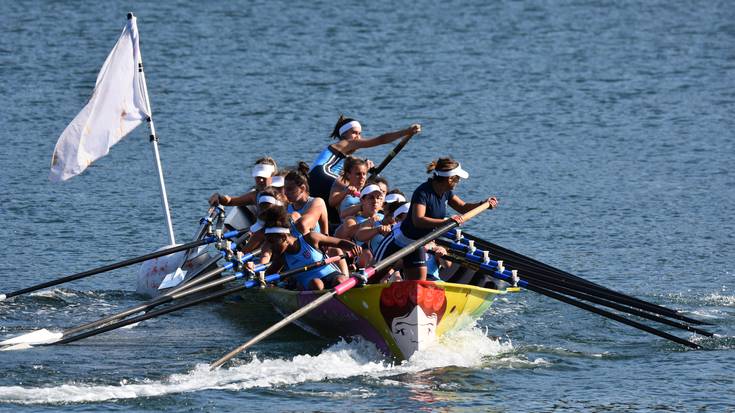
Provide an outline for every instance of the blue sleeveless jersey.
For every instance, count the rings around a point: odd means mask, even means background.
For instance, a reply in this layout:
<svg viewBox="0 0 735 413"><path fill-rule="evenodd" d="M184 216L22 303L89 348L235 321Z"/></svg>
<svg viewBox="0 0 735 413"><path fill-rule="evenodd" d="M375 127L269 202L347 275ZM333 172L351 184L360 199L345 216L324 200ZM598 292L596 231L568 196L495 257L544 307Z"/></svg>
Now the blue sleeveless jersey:
<svg viewBox="0 0 735 413"><path fill-rule="evenodd" d="M303 236L299 234L297 241L299 244L299 251L293 254L285 253L284 257L286 264L288 270L305 267L305 266L324 259L324 254L320 251L313 247L305 240ZM333 264L329 264L312 269L296 276L296 281L304 290L309 289L309 285L312 279L318 278L322 278L335 272L340 271Z"/></svg>
<svg viewBox="0 0 735 413"><path fill-rule="evenodd" d="M318 154L312 165L310 171L310 172L317 168L321 168L325 174L330 175L337 178L343 170L345 155L332 148L330 145Z"/></svg>
<svg viewBox="0 0 735 413"><path fill-rule="evenodd" d="M300 209L296 210L291 203L288 204L287 209L288 213L290 214L294 212L298 212L299 214L303 215L306 210L308 210L311 205L314 198L310 196L307 201ZM322 233L319 222L317 220L315 227L311 230Z"/></svg>

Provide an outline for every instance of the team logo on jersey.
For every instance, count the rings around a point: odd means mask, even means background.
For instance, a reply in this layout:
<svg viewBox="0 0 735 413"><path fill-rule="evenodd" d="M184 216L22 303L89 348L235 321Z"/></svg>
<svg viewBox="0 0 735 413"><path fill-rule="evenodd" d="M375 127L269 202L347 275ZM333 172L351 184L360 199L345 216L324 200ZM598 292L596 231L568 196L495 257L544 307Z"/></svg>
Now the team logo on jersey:
<svg viewBox="0 0 735 413"><path fill-rule="evenodd" d="M309 260L311 259L311 255L310 251L307 250L303 252L303 255L305 259Z"/></svg>

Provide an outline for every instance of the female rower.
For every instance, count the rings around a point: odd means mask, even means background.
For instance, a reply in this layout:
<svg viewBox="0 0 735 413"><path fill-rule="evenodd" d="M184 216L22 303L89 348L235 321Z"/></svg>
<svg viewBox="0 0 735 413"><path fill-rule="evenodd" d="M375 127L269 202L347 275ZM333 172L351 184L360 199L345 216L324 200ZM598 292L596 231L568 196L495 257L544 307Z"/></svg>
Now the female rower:
<svg viewBox="0 0 735 413"><path fill-rule="evenodd" d="M256 161L252 172L252 176L255 181L255 185L253 189L246 193L238 196L223 195L216 192L209 197L209 205L238 206L252 205L256 204L258 192L273 184L272 183L272 178L277 172L277 166L275 161L270 157L264 157Z"/></svg>
<svg viewBox="0 0 735 413"><path fill-rule="evenodd" d="M421 129L420 124L414 124L405 129L387 133L371 139L362 139L362 128L359 122L351 118L340 116L333 130L331 137L339 140L331 144L320 153L312 164L309 174L309 181L312 195L323 199L327 202L333 184L338 178L344 166L345 157L354 153L360 149L386 144L401 138L419 133ZM338 214L335 209L330 208L330 222L339 223Z"/></svg>
<svg viewBox="0 0 735 413"><path fill-rule="evenodd" d="M370 250L376 248L384 236L390 233L391 227L383 222L384 216L380 211L383 205L384 196L380 187L375 184L367 185L362 191L360 201L361 210L357 215L347 218L344 222L338 229L335 234L336 238L349 239L354 239L358 245L363 246L363 254L358 261L358 266L365 268L372 258Z"/></svg>
<svg viewBox="0 0 735 413"><path fill-rule="evenodd" d="M285 177L285 187L284 191L288 201L288 213L298 212L301 217L297 223L297 228L303 235L313 230L326 234L328 229L328 219L326 205L322 199L310 196L308 180L306 173L308 173L308 166L304 162L300 162L297 170L290 171Z"/></svg>
<svg viewBox="0 0 735 413"><path fill-rule="evenodd" d="M286 270L304 267L324 259L325 255L320 251L324 248L331 247L339 248L352 254L359 255L361 251L360 247L349 241L330 237L314 231L307 234L294 236L291 231L287 213L285 208L271 208L262 215L265 222L265 237L268 247L272 254L271 263L266 273L271 274ZM293 279L289 280L289 284L293 287L300 290L320 290L333 287L347 279L348 275L341 272L333 264L328 264L301 273Z"/></svg>
<svg viewBox="0 0 735 413"><path fill-rule="evenodd" d="M345 162L345 168L342 173L340 179L334 182L329 197L329 205L338 210L341 222L348 216L354 215L355 210L350 208L360 203L360 192L366 183L368 171L368 164L366 160L349 156Z"/></svg>
<svg viewBox="0 0 735 413"><path fill-rule="evenodd" d="M432 161L427 168L427 173L433 173L431 177L414 191L406 219L394 228L393 232L382 241L375 255L374 261L379 261L389 256L412 242L429 234L433 229L446 223L447 219L452 219L461 225L463 221L461 215L455 215L450 218L446 218L446 208L447 204L460 213L465 213L486 202L489 203L491 209L496 207L498 202L494 196L480 202L474 203L467 203L453 193L461 178L468 178L469 174L465 171L457 161L447 157ZM418 248L403 258L404 278L426 280L427 275L426 254L424 248Z"/></svg>

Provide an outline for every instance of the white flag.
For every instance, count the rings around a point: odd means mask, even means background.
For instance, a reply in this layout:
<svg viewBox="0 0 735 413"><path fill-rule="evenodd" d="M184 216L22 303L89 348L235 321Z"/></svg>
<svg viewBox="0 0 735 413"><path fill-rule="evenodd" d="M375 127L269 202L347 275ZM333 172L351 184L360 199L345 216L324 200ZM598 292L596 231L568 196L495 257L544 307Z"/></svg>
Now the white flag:
<svg viewBox="0 0 735 413"><path fill-rule="evenodd" d="M66 180L81 173L94 161L106 155L110 148L141 123L149 116L146 106L146 100L137 64L141 62L136 17L132 16L128 21L118 41L106 60L98 76L92 96L87 104L65 129L59 139L53 153L49 178L53 181Z"/></svg>

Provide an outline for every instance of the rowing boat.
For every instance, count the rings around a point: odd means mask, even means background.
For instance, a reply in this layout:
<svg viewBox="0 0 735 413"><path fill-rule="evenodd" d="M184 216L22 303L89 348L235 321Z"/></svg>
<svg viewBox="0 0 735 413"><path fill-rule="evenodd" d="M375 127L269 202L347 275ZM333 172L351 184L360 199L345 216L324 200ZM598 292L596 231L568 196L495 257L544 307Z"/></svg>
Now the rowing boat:
<svg viewBox="0 0 735 413"><path fill-rule="evenodd" d="M443 282L421 281L403 281L383 284L370 285L352 289L321 306L295 322L302 329L323 338L350 337L359 336L373 343L385 354L399 360L408 359L416 352L427 348L444 334L461 329L473 323L487 312L497 296L518 291L518 288L493 289ZM290 314L308 304L327 292L323 291L295 291L278 288L266 288L262 290L278 312L284 315Z"/></svg>

